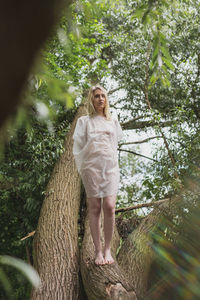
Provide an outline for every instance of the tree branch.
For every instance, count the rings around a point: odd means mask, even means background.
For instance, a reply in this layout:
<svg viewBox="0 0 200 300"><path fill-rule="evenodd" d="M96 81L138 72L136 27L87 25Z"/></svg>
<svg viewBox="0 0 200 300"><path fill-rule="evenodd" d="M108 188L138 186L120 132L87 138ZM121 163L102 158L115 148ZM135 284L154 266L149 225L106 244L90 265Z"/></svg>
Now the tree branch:
<svg viewBox="0 0 200 300"><path fill-rule="evenodd" d="M164 199L148 203L139 204L137 205L124 208L119 208L115 210L115 212L116 214L120 212L123 212L132 210L144 207L149 207L158 205L166 201L169 201L170 199L171 198L168 198Z"/></svg>
<svg viewBox="0 0 200 300"><path fill-rule="evenodd" d="M28 233L28 235L20 239L22 241L34 235L36 231L31 231L33 232Z"/></svg>
<svg viewBox="0 0 200 300"><path fill-rule="evenodd" d="M156 136L154 137L150 137L140 141L130 142L125 143L121 143L120 142L119 147L125 145L136 144L140 144L145 143L153 139L160 138L162 138L162 136Z"/></svg>
<svg viewBox="0 0 200 300"><path fill-rule="evenodd" d="M125 86L121 86L119 87L118 87L109 91L108 90L108 95L110 95L119 90L125 88Z"/></svg>
<svg viewBox="0 0 200 300"><path fill-rule="evenodd" d="M168 121L164 121L159 123L154 120L146 121L135 122L135 119L129 121L128 122L122 123L121 124L122 129L127 130L137 129L141 129L149 127L158 126L159 124L159 127L168 127L174 123L176 121L172 120Z"/></svg>
<svg viewBox="0 0 200 300"><path fill-rule="evenodd" d="M150 160L157 162L158 161L154 159L141 154L137 153L136 152L124 149L118 148L119 151L123 151L129 153L142 157L143 157Z"/></svg>
<svg viewBox="0 0 200 300"><path fill-rule="evenodd" d="M168 201L163 201L163 203L158 206L156 206L150 214L142 220L135 230L134 229L125 240L118 254L118 262L120 266L126 273L134 285L134 288L139 299L150 299L146 297L146 293L148 289L150 272L153 261L155 257L155 251L153 251L153 237L152 233L156 231L157 226L162 225L166 215L167 218L173 218L177 213L177 205L181 205L181 195L175 195Z"/></svg>

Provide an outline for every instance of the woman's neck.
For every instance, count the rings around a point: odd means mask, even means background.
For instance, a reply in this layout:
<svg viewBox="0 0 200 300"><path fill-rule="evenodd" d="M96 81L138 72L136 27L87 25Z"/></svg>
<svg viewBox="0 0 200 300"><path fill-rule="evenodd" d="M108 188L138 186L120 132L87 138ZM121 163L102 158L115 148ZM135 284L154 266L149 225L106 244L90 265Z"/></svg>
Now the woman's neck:
<svg viewBox="0 0 200 300"><path fill-rule="evenodd" d="M103 111L96 111L96 114L100 116L104 116L104 115Z"/></svg>

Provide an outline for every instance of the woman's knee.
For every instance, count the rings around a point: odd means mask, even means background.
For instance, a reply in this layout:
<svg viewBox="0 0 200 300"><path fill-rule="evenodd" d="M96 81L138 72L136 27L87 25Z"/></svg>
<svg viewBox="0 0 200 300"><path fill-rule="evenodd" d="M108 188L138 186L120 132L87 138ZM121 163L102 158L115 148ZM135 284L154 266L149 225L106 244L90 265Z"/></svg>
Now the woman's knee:
<svg viewBox="0 0 200 300"><path fill-rule="evenodd" d="M105 214L111 216L115 214L115 200L112 196L112 198L110 197L108 197L104 199L103 207L104 213Z"/></svg>
<svg viewBox="0 0 200 300"><path fill-rule="evenodd" d="M101 212L101 207L100 209L97 205L96 207L89 208L89 214L97 217L99 216Z"/></svg>
<svg viewBox="0 0 200 300"><path fill-rule="evenodd" d="M99 200L95 199L94 202L92 199L88 199L88 206L89 214L92 215L99 216L101 212L101 199L97 199Z"/></svg>
<svg viewBox="0 0 200 300"><path fill-rule="evenodd" d="M104 214L108 215L109 216L113 216L115 213L115 207L112 205L106 205L104 208Z"/></svg>

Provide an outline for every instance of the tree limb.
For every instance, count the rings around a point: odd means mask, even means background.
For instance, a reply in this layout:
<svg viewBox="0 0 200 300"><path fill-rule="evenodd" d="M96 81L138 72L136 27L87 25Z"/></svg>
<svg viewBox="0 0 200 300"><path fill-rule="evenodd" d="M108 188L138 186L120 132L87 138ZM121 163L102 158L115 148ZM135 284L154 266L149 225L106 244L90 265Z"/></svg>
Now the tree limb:
<svg viewBox="0 0 200 300"><path fill-rule="evenodd" d="M155 254L152 247L152 232L156 229L158 224L162 224L165 216L171 218L176 215L177 211L176 209L176 205L179 205L179 201L181 198L181 196L174 196L168 201L166 200L162 202L162 204L153 209L153 210L147 217L143 219L139 226L130 234L124 242L119 252L118 258L118 262L121 268L125 271L128 276L129 280L134 283L134 288L139 299L148 299L145 298L148 287L149 275L150 270Z"/></svg>
<svg viewBox="0 0 200 300"><path fill-rule="evenodd" d="M130 142L117 144L120 146L118 147L125 145L136 144L140 144L145 143L153 139L163 138L161 137L163 136L157 136L153 137L150 137L140 141Z"/></svg>
<svg viewBox="0 0 200 300"><path fill-rule="evenodd" d="M137 205L123 208L119 208L115 210L115 212L116 214L120 212L123 212L132 210L144 207L149 207L158 205L166 201L169 201L170 199L171 198L168 198L164 199L148 203L139 204Z"/></svg>
<svg viewBox="0 0 200 300"><path fill-rule="evenodd" d="M119 90L125 88L125 86L121 86L116 88L115 88L109 91L108 90L108 95L110 95Z"/></svg>
<svg viewBox="0 0 200 300"><path fill-rule="evenodd" d="M155 161L157 162L158 161L154 159L141 154L137 153L133 151L124 149L118 148L119 151L123 151L129 153L142 157L143 157L150 160Z"/></svg>
<svg viewBox="0 0 200 300"><path fill-rule="evenodd" d="M142 129L150 127L158 126L159 125L161 127L168 127L174 123L176 121L172 120L168 121L164 121L159 123L154 120L145 121L135 122L135 119L134 119L127 122L121 123L121 125L122 129L127 130L138 129Z"/></svg>

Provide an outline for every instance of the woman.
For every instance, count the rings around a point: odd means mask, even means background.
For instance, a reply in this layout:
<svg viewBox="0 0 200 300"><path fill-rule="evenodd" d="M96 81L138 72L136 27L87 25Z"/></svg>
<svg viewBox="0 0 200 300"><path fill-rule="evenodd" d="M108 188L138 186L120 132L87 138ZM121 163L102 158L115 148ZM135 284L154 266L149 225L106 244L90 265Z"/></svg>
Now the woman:
<svg viewBox="0 0 200 300"><path fill-rule="evenodd" d="M113 264L114 260L111 254L111 241L114 227L115 217L115 205L119 182L119 171L117 151L117 143L122 137L122 130L117 119L112 119L110 115L108 98L106 91L100 86L98 85L91 88L88 99L88 115L80 117L77 122L73 137L74 140L73 151L78 171L80 173L86 192L88 200L89 224L95 248L95 265ZM104 250L102 250L100 239L100 225L101 203L103 197L104 227L104 237L105 241Z"/></svg>

